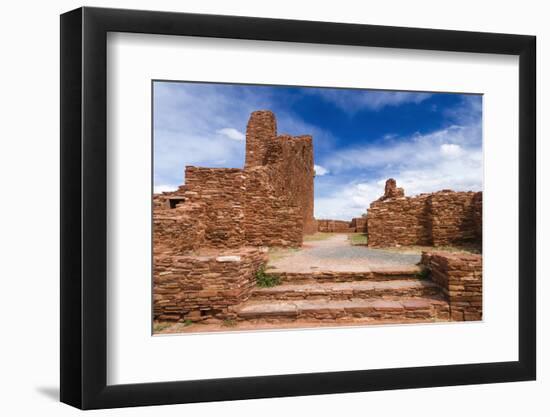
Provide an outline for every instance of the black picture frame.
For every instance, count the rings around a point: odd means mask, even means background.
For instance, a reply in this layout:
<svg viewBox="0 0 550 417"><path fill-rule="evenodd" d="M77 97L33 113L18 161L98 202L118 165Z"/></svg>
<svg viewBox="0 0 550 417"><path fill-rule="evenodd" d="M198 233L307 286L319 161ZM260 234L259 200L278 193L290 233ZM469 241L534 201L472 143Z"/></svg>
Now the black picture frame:
<svg viewBox="0 0 550 417"><path fill-rule="evenodd" d="M536 38L532 36L349 24L227 16L95 8L83 7L61 15L61 354L61 401L82 409L89 409L337 393L534 380L536 376L536 74ZM107 272L107 180L106 41L108 32L121 32L344 45L516 55L519 59L519 308L519 361L505 362L263 376L107 386Z"/></svg>

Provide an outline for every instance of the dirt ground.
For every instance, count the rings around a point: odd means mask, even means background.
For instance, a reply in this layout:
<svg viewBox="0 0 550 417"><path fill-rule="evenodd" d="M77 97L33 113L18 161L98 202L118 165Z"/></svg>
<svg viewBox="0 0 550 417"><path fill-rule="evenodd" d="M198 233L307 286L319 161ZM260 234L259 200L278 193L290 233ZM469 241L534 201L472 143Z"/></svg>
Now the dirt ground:
<svg viewBox="0 0 550 417"><path fill-rule="evenodd" d="M386 267L394 265L399 267L417 264L420 260L420 252L414 253L403 253L379 249L375 249L352 244L347 234L333 234L329 236L324 236L317 240L306 240L301 249L281 249L270 252L270 260L266 269L271 272L277 272L281 271L299 273L304 272L323 271L346 272L369 272L371 268Z"/></svg>

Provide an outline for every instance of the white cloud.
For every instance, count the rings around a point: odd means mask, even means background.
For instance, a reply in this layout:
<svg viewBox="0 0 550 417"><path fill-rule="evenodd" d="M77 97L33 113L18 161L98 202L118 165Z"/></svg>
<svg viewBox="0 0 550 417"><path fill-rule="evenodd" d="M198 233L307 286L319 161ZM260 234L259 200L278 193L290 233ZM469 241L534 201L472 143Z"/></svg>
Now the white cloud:
<svg viewBox="0 0 550 417"><path fill-rule="evenodd" d="M240 139L241 132L228 126L245 127L251 111L261 108L270 108L266 100L260 100L246 89L236 89L231 86L221 86L214 84L204 84L168 82L155 82L154 93L154 184L182 184L184 180L184 170L187 165L236 168L244 166L245 141Z"/></svg>
<svg viewBox="0 0 550 417"><path fill-rule="evenodd" d="M478 101L466 99L462 110L456 112L453 119L459 123L427 134L415 134L407 137L387 136L375 144L349 148L334 153L322 161L322 165L331 171L332 176L316 179L315 217L320 218L329 218L347 220L365 213L371 202L383 195L386 178L395 178L399 187L403 187L407 196L447 189L458 191L480 191L483 186L483 167L481 114ZM328 179L341 182L328 182Z"/></svg>
<svg viewBox="0 0 550 417"><path fill-rule="evenodd" d="M439 163L443 152L456 157L468 158L472 151L479 151L481 147L481 124L469 126L453 126L426 134L416 134L409 137L403 137L385 141L377 144L348 148L334 154L323 161L323 165L336 174L347 171L362 169L396 171L418 167L428 167Z"/></svg>
<svg viewBox="0 0 550 417"><path fill-rule="evenodd" d="M288 110L288 103L277 106L271 93L264 93L254 88L239 86L193 83L159 82L155 84L154 96L155 125L154 138L154 184L182 184L184 180L184 170L187 165L236 168L243 167L245 152L245 136L242 132L252 111L263 109L271 109L276 114L279 134L286 133L294 135L311 134L314 138L314 147L319 151L332 149L335 139L329 132L314 125L305 122Z"/></svg>
<svg viewBox="0 0 550 417"><path fill-rule="evenodd" d="M377 199L381 194L380 190L384 190L375 182L366 182L362 183L349 183L337 188L336 191L328 196L316 198L314 202L315 218L320 219L350 220L355 217L360 217L373 200Z"/></svg>
<svg viewBox="0 0 550 417"><path fill-rule="evenodd" d="M383 195L385 181L391 177L396 179L398 187L404 187L405 195L410 196L422 193L439 191L443 189L451 189L457 191L477 191L482 190L483 183L482 156L480 149L461 153L458 157L448 158L440 158L435 162L410 168L382 170L371 179L345 182L339 185L332 185L333 191L324 196L315 198L315 217L345 220L350 220L354 217L358 217L365 213L372 202Z"/></svg>
<svg viewBox="0 0 550 417"><path fill-rule="evenodd" d="M454 158L459 156L461 155L463 151L460 145L454 144L441 144L440 149L441 153L446 157Z"/></svg>
<svg viewBox="0 0 550 417"><path fill-rule="evenodd" d="M178 188L178 186L176 185L172 185L165 184L161 185L155 185L154 188L154 193L157 194L164 192L168 192L177 190Z"/></svg>
<svg viewBox="0 0 550 417"><path fill-rule="evenodd" d="M330 171L327 169L320 165L314 165L314 168L316 176L322 176L328 174Z"/></svg>
<svg viewBox="0 0 550 417"><path fill-rule="evenodd" d="M243 141L246 139L245 135L241 132L234 128L224 128L217 130L217 134L218 133L230 139L238 141Z"/></svg>
<svg viewBox="0 0 550 417"><path fill-rule="evenodd" d="M480 190L482 185L482 167L480 107L482 101L466 98L463 107L448 112L449 121L456 124L434 132L401 137L389 132L375 144L344 149L338 147L346 142L329 131L305 122L289 111L287 104L276 107L269 94L259 94L245 88L235 89L225 86L185 83L155 83L155 129L154 156L155 192L175 190L183 181L185 165L220 167L243 167L245 151L244 135L237 129L244 129L251 111L271 108L276 114L280 133L313 135L316 154L327 156L316 161L315 206L315 217L349 220L364 213L371 202L383 194L384 182L389 177L397 178L398 186L405 188L406 196L448 188L459 190ZM418 103L428 98L429 94L392 92L382 95L378 92L364 92L369 94L348 104L350 114L360 108L375 110L388 106L397 106L407 102ZM336 105L346 107L346 98L343 94L340 99L334 98Z"/></svg>
<svg viewBox="0 0 550 417"><path fill-rule="evenodd" d="M432 96L432 93L405 92L383 91L366 90L362 91L348 91L329 89L311 89L310 93L315 94L323 98L324 100L332 103L345 112L352 114L364 109L373 110L377 111L389 106L397 107L403 104L410 103L418 104Z"/></svg>

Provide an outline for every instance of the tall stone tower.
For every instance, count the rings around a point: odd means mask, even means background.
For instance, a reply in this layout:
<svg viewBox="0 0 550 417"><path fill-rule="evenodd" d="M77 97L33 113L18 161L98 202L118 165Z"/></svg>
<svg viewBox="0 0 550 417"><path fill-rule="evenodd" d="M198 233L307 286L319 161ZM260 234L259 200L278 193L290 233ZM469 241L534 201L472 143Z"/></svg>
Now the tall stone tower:
<svg viewBox="0 0 550 417"><path fill-rule="evenodd" d="M302 216L304 233L314 233L317 229L314 217L314 172L313 139L308 135L297 136L283 135L277 135L277 125L275 116L271 111L263 110L252 112L247 125L246 140L245 171L260 167L269 168L271 183L277 194L286 199L291 204L297 207Z"/></svg>
<svg viewBox="0 0 550 417"><path fill-rule="evenodd" d="M268 148L275 142L277 133L277 127L275 115L271 111L264 110L252 112L247 125L246 136L246 144L245 169L257 166L265 165Z"/></svg>

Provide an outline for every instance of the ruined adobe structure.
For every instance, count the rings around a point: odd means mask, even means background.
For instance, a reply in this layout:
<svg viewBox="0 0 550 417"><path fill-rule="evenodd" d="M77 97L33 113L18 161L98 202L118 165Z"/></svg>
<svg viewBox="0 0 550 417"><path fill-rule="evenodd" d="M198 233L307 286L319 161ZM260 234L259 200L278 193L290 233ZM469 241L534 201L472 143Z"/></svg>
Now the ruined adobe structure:
<svg viewBox="0 0 550 417"><path fill-rule="evenodd" d="M300 247L304 235L318 231L332 233L366 232L370 247L409 245L438 246L481 242L482 193L444 191L407 198L393 179L387 181L383 196L371 204L366 216L355 218L350 221L332 220L315 220L313 216L313 191L314 169L312 136L278 135L275 116L269 111L253 112L247 125L245 163L243 168L209 168L189 166L185 167L185 182L176 191L153 195L153 312L155 320L165 321L244 320L294 320L298 319L349 320L360 318L406 322L448 320L480 320L482 315L482 272L481 255L434 251L423 253L420 267L359 271L272 272L286 285L258 289L256 280L257 272L267 264L267 247ZM428 272L427 281L418 277L423 268Z"/></svg>
<svg viewBox="0 0 550 417"><path fill-rule="evenodd" d="M271 111L255 111L251 116L247 125L245 165L243 169L229 168L207 168L187 166L185 172L185 183L177 191L155 196L155 208L160 216L176 214L161 212L172 208L198 206L193 212L196 223L195 228L204 228L204 232L197 232L197 246L213 248L237 248L243 246L275 246L284 247L301 245L304 234L316 232L317 227L313 214L313 186L314 174L312 137L307 135L294 137L287 135L277 135L276 119Z"/></svg>
<svg viewBox="0 0 550 417"><path fill-rule="evenodd" d="M154 316L160 320L199 319L212 316L220 318L228 318L228 308L247 299L250 290L255 284L255 274L259 267L267 261L265 246L286 247L301 247L304 233L315 233L317 227L313 214L313 188L314 172L312 136L277 135L276 117L269 111L256 111L250 116L246 133L246 152L244 168L208 168L187 166L185 170L185 183L176 191L154 195L153 237L154 241Z"/></svg>
<svg viewBox="0 0 550 417"><path fill-rule="evenodd" d="M413 245L428 246L438 246L472 244L481 244L482 234L482 192L456 192L449 190L443 190L438 192L422 194L412 197L406 197L402 188L397 188L395 180L389 179L386 183L384 195L370 205L367 214L368 246L375 247L409 246Z"/></svg>

